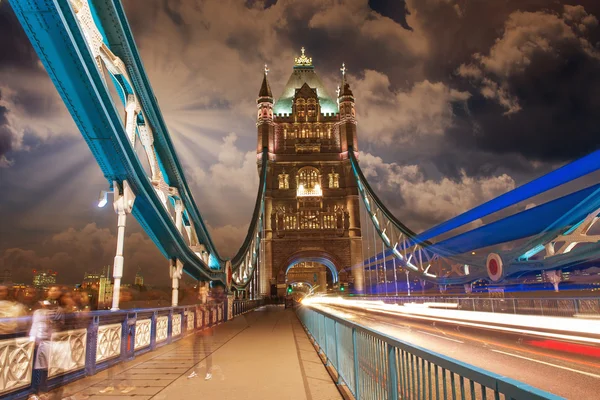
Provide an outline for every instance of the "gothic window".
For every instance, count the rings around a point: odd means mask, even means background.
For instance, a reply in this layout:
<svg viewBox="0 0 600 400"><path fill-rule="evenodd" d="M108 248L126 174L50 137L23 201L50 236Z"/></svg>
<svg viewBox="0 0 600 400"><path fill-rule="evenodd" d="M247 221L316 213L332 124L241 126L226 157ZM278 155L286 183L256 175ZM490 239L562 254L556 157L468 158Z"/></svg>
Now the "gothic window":
<svg viewBox="0 0 600 400"><path fill-rule="evenodd" d="M297 229L297 219L296 214L286 213L284 216L284 229L287 230L292 230Z"/></svg>
<svg viewBox="0 0 600 400"><path fill-rule="evenodd" d="M329 180L329 188L339 188L339 174L337 173L332 169L331 173L328 174Z"/></svg>
<svg viewBox="0 0 600 400"><path fill-rule="evenodd" d="M278 175L279 190L280 189L289 189L289 175L285 173L285 169L283 172L283 173Z"/></svg>
<svg viewBox="0 0 600 400"><path fill-rule="evenodd" d="M331 139L331 128L328 128L327 131L327 139Z"/></svg>
<svg viewBox="0 0 600 400"><path fill-rule="evenodd" d="M296 102L296 112L299 117L304 117L306 112L306 105L304 99L298 99Z"/></svg>
<svg viewBox="0 0 600 400"><path fill-rule="evenodd" d="M287 139L287 128L284 128L283 132L284 136L284 140Z"/></svg>
<svg viewBox="0 0 600 400"><path fill-rule="evenodd" d="M312 104L309 104L308 107L308 116L310 117L314 117L316 114L316 105Z"/></svg>
<svg viewBox="0 0 600 400"><path fill-rule="evenodd" d="M319 173L318 169L311 167L305 167L300 170L298 176L298 184L303 186L306 189L313 189L319 182Z"/></svg>

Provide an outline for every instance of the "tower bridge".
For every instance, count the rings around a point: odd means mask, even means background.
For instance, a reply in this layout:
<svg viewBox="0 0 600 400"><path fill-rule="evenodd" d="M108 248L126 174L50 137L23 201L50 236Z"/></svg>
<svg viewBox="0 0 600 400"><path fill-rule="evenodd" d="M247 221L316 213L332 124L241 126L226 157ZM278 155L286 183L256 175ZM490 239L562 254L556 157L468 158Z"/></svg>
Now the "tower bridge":
<svg viewBox="0 0 600 400"><path fill-rule="evenodd" d="M364 291L363 270L360 266L363 259L358 188L353 176L348 151L358 152L355 100L349 84L342 80L336 101L332 100L317 73L310 57L306 55L303 47L301 56L296 58L291 75L280 97L275 101L271 91L266 69L257 101L258 153L267 148L269 159L265 197L266 215L271 217L265 219L263 294L275 292L284 296L286 287L284 277L292 264L307 261L317 261L330 268L337 281L340 275L343 279L342 284L352 283L357 292ZM259 164L259 172L264 165Z"/></svg>
<svg viewBox="0 0 600 400"><path fill-rule="evenodd" d="M191 192L120 1L80 0L33 1L9 0L14 11L106 179L108 189L100 196L100 205L107 204L110 192L117 217L118 240L114 258L112 311L92 313L74 329L57 332L48 341L69 349L66 361L59 363L55 352L46 375L33 368L35 346L24 331L0 342L0 396L21 399L40 389L65 389L69 394L98 395L97 382L114 381L114 368L124 368L127 379L139 379L132 394L156 398L186 398L196 390L213 397L258 398L339 398L338 390L357 399L442 398L556 398L570 391L585 399L599 377L597 360L563 358L557 368L551 340L568 341L567 348L589 357L600 343L597 322L577 319L600 314L598 299L541 300L537 303L493 301L399 298L415 279L444 289L450 284L471 294L471 283L483 280L499 284L527 273L542 274L559 289L562 271L578 271L596 264L600 258L600 183L569 191L566 185L600 170L599 150L418 234L397 218L377 195L360 168L357 111L361 109L343 64L336 98L330 96L305 48L294 60L290 78L278 98L272 93L266 66L257 98L257 167L260 179L248 233L233 258L221 257ZM120 311L119 286L124 269L130 268L124 255L126 221L133 215L163 255L173 294L171 308ZM344 287L354 300L309 296L295 315L279 306L264 304L272 298L284 296L289 285L340 294ZM219 387L187 380L212 354L232 378ZM179 282L184 272L199 281L200 304L179 305ZM204 303L211 283L225 288L224 300L214 303ZM216 332L215 346L203 348L203 361L198 361L198 344L207 332ZM512 336L545 350L523 352L505 341ZM524 203L540 194L553 194L553 199L525 210ZM557 371L556 367L570 384L558 389L554 384ZM117 91L120 103L113 100L110 89ZM485 221L475 229L468 225L477 220ZM320 354L306 351L311 343ZM287 384L296 391L283 393ZM206 381L213 377L207 365Z"/></svg>

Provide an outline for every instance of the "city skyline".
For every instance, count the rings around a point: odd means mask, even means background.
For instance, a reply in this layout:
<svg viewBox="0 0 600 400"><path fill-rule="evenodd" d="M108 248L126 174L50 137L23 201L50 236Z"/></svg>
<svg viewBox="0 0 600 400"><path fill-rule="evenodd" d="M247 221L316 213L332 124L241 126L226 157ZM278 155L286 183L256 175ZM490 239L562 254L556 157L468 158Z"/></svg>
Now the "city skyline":
<svg viewBox="0 0 600 400"><path fill-rule="evenodd" d="M406 224L419 231L500 194L599 147L598 120L594 99L600 87L599 27L600 6L594 1L512 1L496 4L464 2L406 2L406 11L387 2L320 3L254 2L229 4L228 18L223 18L221 5L194 7L189 3L140 5L126 1L125 8L145 65L197 201L218 247L230 256L245 236L258 183L255 165L255 107L265 62L274 96L279 96L295 59L304 45L330 94L339 83L343 61L357 101L360 161L382 198ZM32 268L56 269L66 281L73 281L94 263L112 265L116 240L114 212L96 207L99 192L108 186L6 1L0 5L0 34L14 39L2 42L0 65L0 151L2 183L0 270L11 269L14 281L22 281ZM149 284L166 285L169 279L168 262L132 218L126 233L124 282L133 282L139 264ZM221 27L208 23L217 18L229 22Z"/></svg>

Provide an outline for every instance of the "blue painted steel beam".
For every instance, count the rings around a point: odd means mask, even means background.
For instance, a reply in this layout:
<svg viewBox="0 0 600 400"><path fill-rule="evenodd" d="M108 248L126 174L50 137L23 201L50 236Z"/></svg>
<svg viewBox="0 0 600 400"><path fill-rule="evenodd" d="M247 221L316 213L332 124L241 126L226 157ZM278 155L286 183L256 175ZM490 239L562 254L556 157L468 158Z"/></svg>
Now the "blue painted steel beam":
<svg viewBox="0 0 600 400"><path fill-rule="evenodd" d="M436 226L416 236L415 241L424 241L440 235L459 227L535 196L596 171L600 169L600 149L590 154L515 189Z"/></svg>
<svg viewBox="0 0 600 400"><path fill-rule="evenodd" d="M576 224L585 218L591 211L586 207L570 213L568 212L574 209L591 195L597 195L600 185L596 185L521 212L445 240L436 243L433 247L442 249L450 254L460 254L481 248L508 242L536 235L545 230L555 222L561 216L568 214L568 218L563 219L562 223L554 229L558 230Z"/></svg>
<svg viewBox="0 0 600 400"><path fill-rule="evenodd" d="M102 27L102 31L111 50L127 64L130 77L153 129L155 140L154 144L165 179L169 185L177 187L192 219L196 225L196 231L200 241L207 247L208 251L218 259L221 264L226 260L219 255L204 221L194 201L182 168L169 134L166 124L146 73L120 0L91 0L95 19Z"/></svg>
<svg viewBox="0 0 600 400"><path fill-rule="evenodd" d="M136 196L133 212L135 216L162 253L168 258L176 258L183 262L185 271L196 279L226 280L222 271L212 272L189 248L175 226L170 216L164 208L127 138L121 117L91 55L68 2L42 3L23 0L11 0L11 4L32 44L99 165L108 182L128 180Z"/></svg>

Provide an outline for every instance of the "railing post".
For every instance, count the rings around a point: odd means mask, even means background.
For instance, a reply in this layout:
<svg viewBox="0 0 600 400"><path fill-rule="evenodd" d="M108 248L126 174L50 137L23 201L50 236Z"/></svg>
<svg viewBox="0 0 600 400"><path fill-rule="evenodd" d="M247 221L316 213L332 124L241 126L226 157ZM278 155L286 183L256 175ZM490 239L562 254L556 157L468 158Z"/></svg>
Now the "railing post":
<svg viewBox="0 0 600 400"><path fill-rule="evenodd" d="M150 337L150 347L152 351L156 349L156 344L157 324L157 311L153 311L151 318Z"/></svg>
<svg viewBox="0 0 600 400"><path fill-rule="evenodd" d="M167 334L167 338L166 343L169 344L172 342L173 321L174 311L174 310L172 307L169 311L168 319Z"/></svg>
<svg viewBox="0 0 600 400"><path fill-rule="evenodd" d="M126 314L124 324L124 340L122 340L122 353L121 362L129 359L133 359L135 350L136 324L137 318L137 314L133 314L133 318L129 318L129 314Z"/></svg>
<svg viewBox="0 0 600 400"><path fill-rule="evenodd" d="M88 326L86 344L86 362L85 367L86 375L89 376L96 374L96 360L97 344L98 334L99 320L99 316L93 316Z"/></svg>
<svg viewBox="0 0 600 400"><path fill-rule="evenodd" d="M398 385L398 380L397 359L396 354L395 347L388 343L387 342L388 374L388 400L399 400Z"/></svg>
<svg viewBox="0 0 600 400"><path fill-rule="evenodd" d="M360 399L359 390L359 366L357 342L356 333L356 329L352 326L352 339L353 349L354 371L355 391L354 395L355 399Z"/></svg>
<svg viewBox="0 0 600 400"><path fill-rule="evenodd" d="M337 332L337 328L338 322L334 320L334 340L336 353L335 362L335 366L337 373L337 383L339 386L341 379L340 380L341 375L341 368L339 362L339 342Z"/></svg>

